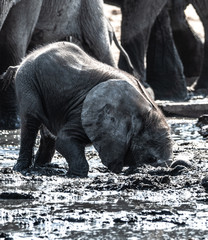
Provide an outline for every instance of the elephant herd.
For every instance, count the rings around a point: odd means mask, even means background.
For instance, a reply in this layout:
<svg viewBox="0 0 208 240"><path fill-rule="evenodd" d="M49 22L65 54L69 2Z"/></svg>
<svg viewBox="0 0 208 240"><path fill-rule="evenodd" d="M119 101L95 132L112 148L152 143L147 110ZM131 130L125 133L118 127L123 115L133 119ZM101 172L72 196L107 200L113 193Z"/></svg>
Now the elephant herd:
<svg viewBox="0 0 208 240"><path fill-rule="evenodd" d="M195 89L204 88L208 88L208 60L208 4L206 0L148 0L144 1L140 0L105 0L105 3L120 6L122 14L121 35L121 44L128 54L133 66L135 70L140 76L141 81L151 86L157 99L166 99L181 100L187 98L186 78L193 77L199 77L195 85ZM99 61L115 67L116 66L111 49L112 30L108 22L105 17L103 8L104 4L103 0L1 0L0 5L0 121L0 129L9 129L18 128L19 124L14 86L14 82L10 82L5 89L4 72L11 66L17 66L26 55L34 49L52 42L61 41L70 41L75 43L81 47L84 51ZM197 12L202 22L205 32L205 44L193 33L186 20L184 11L189 2L193 5ZM118 65L119 68L130 73L129 65L124 55L120 54Z"/></svg>

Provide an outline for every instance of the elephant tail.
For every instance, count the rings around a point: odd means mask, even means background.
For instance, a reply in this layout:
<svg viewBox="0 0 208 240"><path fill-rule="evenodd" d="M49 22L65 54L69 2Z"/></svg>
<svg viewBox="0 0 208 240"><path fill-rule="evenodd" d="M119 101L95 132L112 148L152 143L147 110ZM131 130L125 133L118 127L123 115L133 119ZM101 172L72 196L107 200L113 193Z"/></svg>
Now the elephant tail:
<svg viewBox="0 0 208 240"><path fill-rule="evenodd" d="M0 76L0 80L3 81L1 85L2 87L2 91L6 91L10 85L14 82L15 75L17 70L19 66L11 66L1 75Z"/></svg>

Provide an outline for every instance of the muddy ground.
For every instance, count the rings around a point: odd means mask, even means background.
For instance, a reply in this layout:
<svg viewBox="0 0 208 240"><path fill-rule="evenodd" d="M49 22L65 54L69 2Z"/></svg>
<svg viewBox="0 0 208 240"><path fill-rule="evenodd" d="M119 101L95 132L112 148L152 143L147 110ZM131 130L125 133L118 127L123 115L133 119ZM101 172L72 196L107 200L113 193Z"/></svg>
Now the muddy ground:
<svg viewBox="0 0 208 240"><path fill-rule="evenodd" d="M84 179L69 179L65 177L66 169L66 162L57 152L53 160L54 166L41 169L32 169L24 175L12 171L12 167L17 159L19 147L19 131L1 131L0 137L0 239L111 239L191 239L208 239L208 192L208 180L207 176L208 160L208 141L199 134L199 129L196 125L196 119L184 119L172 118L168 120L171 127L174 141L174 160L184 160L188 165L179 165L172 168L155 168L147 166L136 169L133 174L126 169L120 175L112 174L102 165L96 152L92 147L85 150L90 166L89 177Z"/></svg>
<svg viewBox="0 0 208 240"><path fill-rule="evenodd" d="M200 134L200 128L196 126L197 118L168 118L168 122L171 127L174 144L174 159L179 164L170 168L155 168L148 166L144 166L131 172L126 169L119 175L113 174L103 166L95 150L91 147L86 149L86 155L90 165L89 177L84 179L69 179L65 177L67 165L63 157L56 153L53 160L54 165L40 169L32 169L23 175L19 173L13 172L12 168L18 156L20 135L20 131L0 131L0 239L75 239L128 239L132 240L139 239L157 240L164 239L196 240L201 239L208 239L208 145L207 137ZM117 8L109 12L111 18L121 19Z"/></svg>

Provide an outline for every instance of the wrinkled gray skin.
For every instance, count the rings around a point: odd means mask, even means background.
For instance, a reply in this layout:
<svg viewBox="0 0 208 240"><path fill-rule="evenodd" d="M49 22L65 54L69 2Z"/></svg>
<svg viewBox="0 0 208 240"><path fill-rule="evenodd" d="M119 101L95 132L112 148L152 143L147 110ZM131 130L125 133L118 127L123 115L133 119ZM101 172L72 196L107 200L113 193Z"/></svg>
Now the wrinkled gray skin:
<svg viewBox="0 0 208 240"><path fill-rule="evenodd" d="M144 60L148 46L148 43L150 35L151 29L157 17L167 2L167 0L154 0L156 1L148 0L145 1L141 0L105 0L105 3L115 5L121 8L122 15L121 32L121 43L124 48L127 52L131 60L134 67L139 74L142 81L146 81L145 74L145 67ZM119 64L119 68L120 68L128 72L128 67L125 60L120 53Z"/></svg>
<svg viewBox="0 0 208 240"><path fill-rule="evenodd" d="M12 5L15 1L6 0L0 3L0 17L1 15L0 22L2 27L0 30L0 75L10 66L16 65L20 63L21 59L25 56L25 54L39 15L42 3L42 1L34 1L22 0L17 2L19 3ZM17 119L16 98L15 100L14 86L10 85L6 91L2 89L4 83L0 79L0 129L11 129L20 127ZM3 23L3 18L5 20Z"/></svg>
<svg viewBox="0 0 208 240"><path fill-rule="evenodd" d="M165 100L169 99L177 101L178 100L184 100L187 96L187 91L185 77L183 73L183 66L174 43L172 32L170 26L170 20L167 6L163 8L163 9L156 19L151 31L148 48L146 59L147 64L146 71L146 79L147 81L153 89L155 94L155 99L161 99Z"/></svg>
<svg viewBox="0 0 208 240"><path fill-rule="evenodd" d="M184 0L171 0L170 3L169 11L171 22L171 27L173 34L174 41L183 64L184 70L184 75L188 78L198 77L200 74L203 58L202 59L203 51L203 46L202 42L195 32L193 31L186 18L184 11L188 4L189 3Z"/></svg>
<svg viewBox="0 0 208 240"><path fill-rule="evenodd" d="M8 0L3 3L5 4L0 3L1 9L2 19L5 19L4 23L0 32L0 76L10 66L14 66L19 64L21 60L25 55L28 49L30 50L38 46L68 38L70 40L74 41L80 45L84 50L97 59L112 66L116 66L110 48L110 43L106 19L104 18L103 7L103 1L99 0L37 0L33 1L23 0L19 1L16 5L12 5L13 1ZM16 101L12 84L7 91L2 91L3 82L0 80L0 129L13 128L17 128L18 126L16 107ZM8 12L3 17L3 12ZM0 22L3 22L0 17Z"/></svg>
<svg viewBox="0 0 208 240"><path fill-rule="evenodd" d="M122 45L129 55L133 65L140 75L143 80L145 79L145 73L144 60L148 46L148 42L152 26L155 21L157 16L165 5L168 0L154 0L156 1L149 0L145 1L139 0L133 0L129 1L127 0L123 0L121 4L122 17L121 34L121 43ZM125 70L125 62L122 56L120 56L119 63L119 67Z"/></svg>
<svg viewBox="0 0 208 240"><path fill-rule="evenodd" d="M1 18L0 25L0 29L1 29L4 22L12 6L19 2L21 0L1 0L0 3L0 20Z"/></svg>
<svg viewBox="0 0 208 240"><path fill-rule="evenodd" d="M0 74L2 74L9 66L18 65L23 57L25 56L28 45L30 41L37 22L42 4L42 1L33 1L21 0L10 8L7 16L0 31L0 56L1 54L0 63ZM5 7L10 7L9 5Z"/></svg>
<svg viewBox="0 0 208 240"><path fill-rule="evenodd" d="M47 46L32 53L22 62L16 74L16 90L21 120L21 143L19 157L13 169L24 173L33 163L33 149L39 128L42 127L40 146L34 162L35 165L43 165L51 161L55 148L65 157L69 167L67 176L72 177L87 177L89 167L85 157L84 150L86 145L92 143L98 151L103 164L116 173L120 173L123 166L130 166L135 167L142 164L163 165L171 158L172 150L172 143L170 137L170 130L161 112L148 97L145 91L133 76L100 62L89 56L76 45L68 42L59 42Z"/></svg>
<svg viewBox="0 0 208 240"><path fill-rule="evenodd" d="M184 100L187 96L185 77L183 73L183 67L174 43L171 29L169 16L167 10L166 4L171 2L166 0L149 1L135 0L108 0L106 3L114 4L121 7L122 14L121 37L121 41L122 45L127 52L135 69L137 70L140 75L142 80L147 82L152 88L155 93L155 98L158 99ZM120 54L119 63L119 67L124 70L128 71L125 59ZM147 76L145 69L145 58L148 50L147 67Z"/></svg>
<svg viewBox="0 0 208 240"><path fill-rule="evenodd" d="M108 33L108 28L106 20L104 15L103 4L103 0L70 0L72 1L64 0L44 0L43 3L38 21L35 28L31 41L30 46L36 46L60 40L71 37L75 39L86 52L100 61L108 64L112 66L116 66L110 48L110 41Z"/></svg>
<svg viewBox="0 0 208 240"><path fill-rule="evenodd" d="M0 74L4 72L9 66L14 66L19 64L20 60L24 57L29 44L30 42L30 49L38 46L63 39L67 37L71 38L80 43L81 46L95 58L110 65L115 66L114 60L110 48L110 43L107 24L103 11L103 2L99 0L47 0L28 1L26 0L13 1L7 0L1 8L2 1L0 4L0 15L6 21L0 21L3 25L0 32L1 56L4 55L4 62L2 57L0 63ZM7 14L2 14L7 11Z"/></svg>
<svg viewBox="0 0 208 240"><path fill-rule="evenodd" d="M203 89L203 88L207 89L208 87L208 1L206 0L186 0L186 2L190 2L194 7L202 22L204 29L205 35L205 39L203 56L203 60L202 67L199 78L195 86L195 89Z"/></svg>

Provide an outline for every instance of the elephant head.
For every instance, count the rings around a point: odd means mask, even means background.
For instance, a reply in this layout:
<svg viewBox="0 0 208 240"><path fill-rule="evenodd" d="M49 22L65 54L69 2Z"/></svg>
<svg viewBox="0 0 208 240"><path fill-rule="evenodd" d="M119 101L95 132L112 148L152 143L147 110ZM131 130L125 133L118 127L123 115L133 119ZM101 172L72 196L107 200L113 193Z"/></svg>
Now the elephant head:
<svg viewBox="0 0 208 240"><path fill-rule="evenodd" d="M172 151L172 147L169 128L162 114L156 106L148 99L143 94L143 93L129 82L122 80L109 80L95 86L88 94L83 104L82 113L82 125L87 135L98 152L102 162L105 165L113 172L118 173L122 170L123 166L138 166L144 164L160 165L166 163L171 157Z"/></svg>

